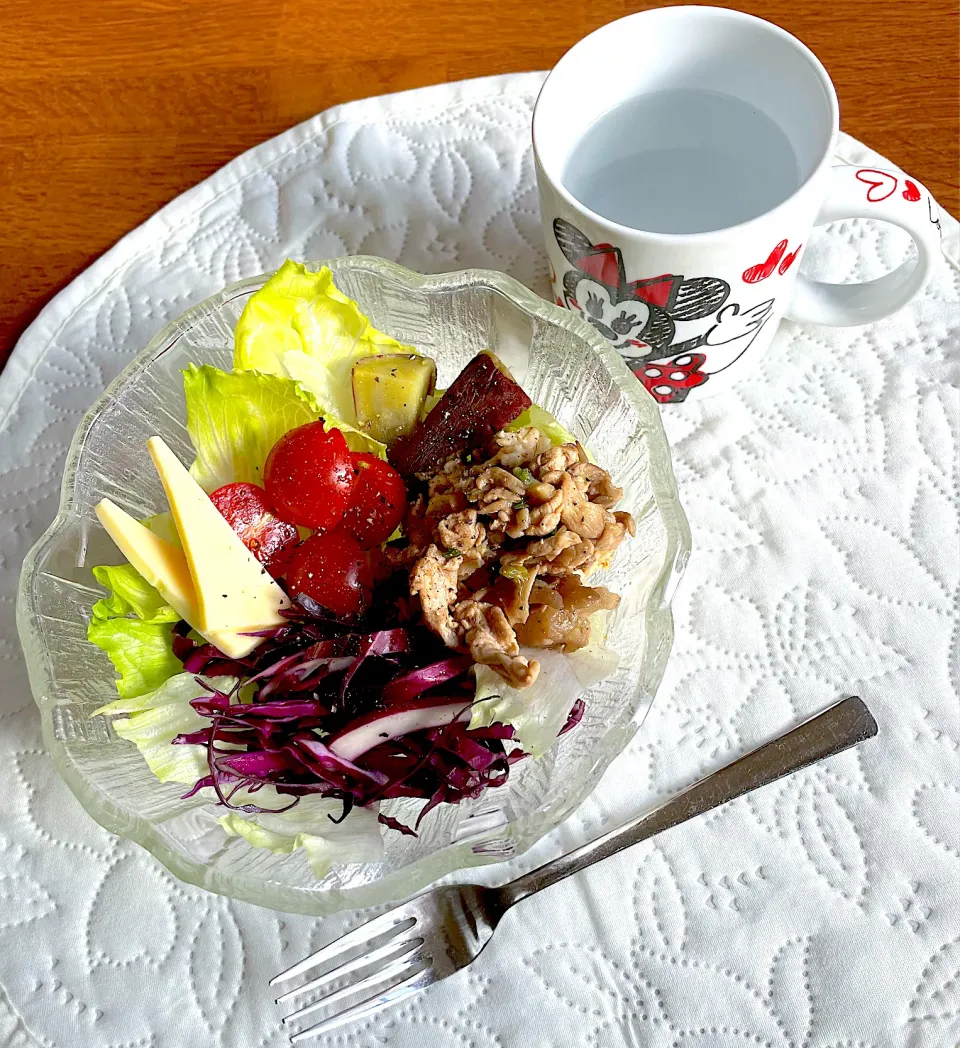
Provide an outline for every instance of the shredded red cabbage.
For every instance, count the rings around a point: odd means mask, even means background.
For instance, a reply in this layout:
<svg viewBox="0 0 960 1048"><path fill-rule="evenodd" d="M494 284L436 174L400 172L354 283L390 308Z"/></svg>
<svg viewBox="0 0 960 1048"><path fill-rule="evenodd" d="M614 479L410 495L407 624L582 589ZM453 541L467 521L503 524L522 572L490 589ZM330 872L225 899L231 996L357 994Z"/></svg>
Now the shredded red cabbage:
<svg viewBox="0 0 960 1048"><path fill-rule="evenodd" d="M582 699L577 699L574 704L563 727L558 734L558 737L564 734L576 726L582 718L585 710L585 705Z"/></svg>
<svg viewBox="0 0 960 1048"><path fill-rule="evenodd" d="M237 684L228 695L198 679L200 694L190 705L210 722L208 727L178 736L173 743L206 746L208 771L183 798L211 788L223 806L245 812L286 811L306 795L317 794L342 801L341 822L355 804L364 805L404 796L426 800L415 826L439 803L455 803L506 783L510 766L527 755L515 745L513 728L502 723L471 730L468 726L474 690L468 675L471 659L452 655L426 627L398 620L397 602L376 621L336 617L302 594L286 614L285 624L262 632L263 642L245 659L229 659L210 644L194 641L182 626L174 631L173 650L189 673L237 677ZM285 808L264 808L248 799L267 784L291 801ZM380 813L380 823L403 834L416 835L416 829ZM577 700L562 731L571 730L583 715L583 703ZM248 795L244 804L232 803L241 788Z"/></svg>
<svg viewBox="0 0 960 1048"><path fill-rule="evenodd" d="M471 667L471 660L466 656L457 656L445 659L398 676L391 681L383 688L382 697L386 704L399 704L414 698L431 689L463 675Z"/></svg>
<svg viewBox="0 0 960 1048"><path fill-rule="evenodd" d="M417 837L418 835L414 829L393 817L380 812L378 815L378 821L389 828L409 836Z"/></svg>

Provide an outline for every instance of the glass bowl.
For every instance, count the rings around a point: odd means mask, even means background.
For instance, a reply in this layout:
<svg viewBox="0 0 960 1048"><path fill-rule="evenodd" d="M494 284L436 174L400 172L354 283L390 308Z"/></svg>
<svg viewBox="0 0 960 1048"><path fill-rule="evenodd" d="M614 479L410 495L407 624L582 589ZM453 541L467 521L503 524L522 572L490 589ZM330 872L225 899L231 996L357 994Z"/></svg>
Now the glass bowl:
<svg viewBox="0 0 960 1048"><path fill-rule="evenodd" d="M677 496L668 447L656 405L606 341L579 317L541 299L505 274L476 270L423 277L380 259L349 256L329 261L338 286L360 304L375 326L437 359L439 384L447 385L476 353L489 347L502 358L531 397L574 432L625 489L622 505L637 518L637 536L620 547L614 567L593 577L624 598L609 624L608 644L622 656L617 673L587 693L584 719L542 758L516 764L507 785L461 805L441 805L424 821L417 839L387 831L384 862L343 865L317 881L300 851L283 857L223 833L209 800L180 800L185 786L155 780L134 745L116 736L109 721L89 714L116 696L113 669L106 655L85 640L92 605L100 596L90 566L122 559L96 520L94 505L107 496L140 519L167 508L143 442L159 433L183 460L191 460L180 371L192 362L231 367L234 328L246 301L265 282L265 275L238 282L194 308L165 328L107 390L83 419L69 452L57 518L24 561L17 622L47 747L62 776L87 811L105 828L143 845L179 878L218 893L280 910L319 915L404 897L455 871L506 859L530 847L581 803L638 728L661 680L673 637L669 599L689 552L689 530ZM384 807L406 821L421 804L407 799Z"/></svg>

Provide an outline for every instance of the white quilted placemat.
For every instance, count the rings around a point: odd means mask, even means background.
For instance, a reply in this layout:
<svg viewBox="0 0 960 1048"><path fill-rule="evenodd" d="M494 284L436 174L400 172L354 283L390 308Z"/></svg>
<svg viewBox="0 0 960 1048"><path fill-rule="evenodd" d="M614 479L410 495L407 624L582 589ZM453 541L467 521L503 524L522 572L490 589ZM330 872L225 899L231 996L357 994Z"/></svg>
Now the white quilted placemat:
<svg viewBox="0 0 960 1048"><path fill-rule="evenodd" d="M762 367L733 394L668 410L665 420L696 548L678 598L676 652L646 726L582 809L532 856L484 873L498 879L582 841L844 693L860 692L881 724L873 743L608 862L519 906L471 971L325 1044L408 1048L953 1048L960 1040L960 731L958 727L958 410L958 222L943 214L947 257L926 293L912 307L880 325L843 331L784 325ZM54 300L23 337L0 381L0 1040L1 1048L280 1048L286 1043L266 983L271 975L358 919L285 917L178 884L145 853L97 828L61 784L44 754L14 629L14 592L22 556L53 516L64 451L82 412L162 324L231 280L274 267L287 256L317 259L347 252L378 253L422 272L476 266L505 269L544 293L547 287L527 126L541 73L468 82L357 103L324 113L241 157L131 233ZM813 243L804 263L832 279L869 278L898 264L906 250L904 236L853 221L832 228ZM841 158L874 165L883 159L844 137Z"/></svg>

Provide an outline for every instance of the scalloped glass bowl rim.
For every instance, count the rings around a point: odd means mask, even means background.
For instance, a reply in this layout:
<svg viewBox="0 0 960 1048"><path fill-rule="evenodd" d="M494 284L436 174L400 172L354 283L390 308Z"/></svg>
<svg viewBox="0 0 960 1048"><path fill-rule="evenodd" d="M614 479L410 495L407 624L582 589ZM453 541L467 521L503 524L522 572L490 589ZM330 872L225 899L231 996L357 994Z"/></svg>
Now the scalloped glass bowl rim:
<svg viewBox="0 0 960 1048"><path fill-rule="evenodd" d="M167 347L199 320L238 296L260 288L271 272L238 280L194 306L163 327L108 386L80 422L67 454L57 516L24 559L17 605L17 619L34 700L40 710L45 745L59 773L90 816L106 829L141 845L179 879L218 894L289 912L320 915L383 902L386 888L391 899L412 895L443 876L500 860L474 855L467 844L453 843L367 885L322 892L284 886L282 902L269 900L270 880L247 886L246 878L221 873L170 848L154 822L122 808L99 793L74 767L54 734L51 714L57 699L47 697L45 653L32 635L33 583L40 554L54 542L73 510L75 477L87 434L102 409ZM513 837L516 847L511 858L519 856L564 820L593 791L606 769L640 727L660 683L673 640L672 596L689 557L691 541L687 519L679 501L667 442L656 402L629 371L619 354L584 319L538 296L515 279L499 272L474 268L425 276L388 261L371 256L345 256L323 262L307 261L307 267L356 268L378 273L410 288L457 291L470 284L497 291L530 316L567 329L591 345L652 436L649 476L668 539L664 562L644 610L646 647L641 660L647 667L650 701L631 721L618 750L612 750L598 764L594 776L563 805L553 805L534 829Z"/></svg>

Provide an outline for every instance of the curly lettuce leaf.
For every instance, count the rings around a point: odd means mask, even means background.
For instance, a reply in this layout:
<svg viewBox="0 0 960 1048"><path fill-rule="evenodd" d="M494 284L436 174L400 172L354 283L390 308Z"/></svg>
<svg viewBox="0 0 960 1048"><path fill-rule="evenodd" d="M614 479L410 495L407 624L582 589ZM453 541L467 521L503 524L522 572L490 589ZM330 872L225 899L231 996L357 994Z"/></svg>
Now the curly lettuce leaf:
<svg viewBox="0 0 960 1048"><path fill-rule="evenodd" d="M252 370L293 379L314 396L323 409L353 427L357 424L352 394L351 371L354 363L362 357L390 353L416 353L415 347L405 345L373 328L354 301L338 290L328 267L312 273L302 264L287 260L268 282L248 300L236 328L234 366L238 370Z"/></svg>
<svg viewBox="0 0 960 1048"><path fill-rule="evenodd" d="M93 715L130 714L111 723L118 736L135 743L152 772L161 782L169 781L192 784L208 773L206 747L198 745L172 745L172 740L179 734L199 730L209 726L209 720L196 712L190 704L191 700L207 694L196 675L182 672L170 677L154 690L128 698L122 698L97 709ZM229 691L237 681L231 677L204 678L210 686L219 690Z"/></svg>
<svg viewBox="0 0 960 1048"><path fill-rule="evenodd" d="M528 426L534 426L543 434L549 438L554 445L559 445L576 442L577 438L557 421L551 414L541 407L534 403L504 429L508 431L515 431Z"/></svg>
<svg viewBox="0 0 960 1048"><path fill-rule="evenodd" d="M250 816L234 811L219 818L218 822L230 836L242 836L249 844L281 854L289 854L301 847L315 876L321 879L335 865L354 862L380 861L383 857L383 845L376 809L355 807L341 823L334 823L328 816L339 817L342 811L342 802L308 795L289 811L280 813L260 813ZM232 803L244 803L248 800L262 807L284 807L291 800L266 787L251 795L239 790Z"/></svg>
<svg viewBox="0 0 960 1048"><path fill-rule="evenodd" d="M111 595L96 602L92 609L93 616L99 620L132 615L147 623L176 623L180 617L151 584L130 564L96 566L92 570L97 581L107 589L111 591Z"/></svg>
<svg viewBox="0 0 960 1048"><path fill-rule="evenodd" d="M182 664L172 653L172 631L180 616L163 599L159 593L131 564L97 566L92 569L95 579L112 592L94 604L87 634L89 640L107 654L119 676L116 685L119 694L124 700L156 689L168 678L182 669Z"/></svg>
<svg viewBox="0 0 960 1048"><path fill-rule="evenodd" d="M104 618L94 616L88 626L88 640L103 650L110 658L119 676L116 685L120 698L130 698L155 689L171 676L182 669L182 665L172 652L172 640L173 622L151 622L126 617Z"/></svg>
<svg viewBox="0 0 960 1048"><path fill-rule="evenodd" d="M182 545L172 513L168 511L144 519L140 521L146 528L178 549L182 549Z"/></svg>
<svg viewBox="0 0 960 1048"><path fill-rule="evenodd" d="M551 651L521 648L521 654L530 659L537 659L541 665L540 673L533 685L520 690L510 687L491 667L480 665L473 667L476 678L476 700L472 710L470 729L485 727L497 722L513 725L520 745L535 758L541 756L553 745L575 702L583 692L616 672L620 657L610 649L598 644L592 644L571 654Z"/></svg>
<svg viewBox="0 0 960 1048"><path fill-rule="evenodd" d="M352 450L370 451L385 458L385 447L323 410L312 395L290 378L250 371L225 372L208 365L191 365L184 373L188 433L197 455L190 472L207 493L231 482L263 483L263 468L270 451L278 439L290 430L320 419L330 428L340 428Z"/></svg>

